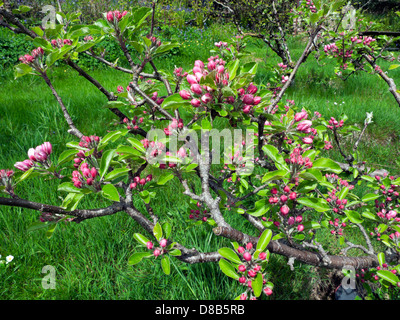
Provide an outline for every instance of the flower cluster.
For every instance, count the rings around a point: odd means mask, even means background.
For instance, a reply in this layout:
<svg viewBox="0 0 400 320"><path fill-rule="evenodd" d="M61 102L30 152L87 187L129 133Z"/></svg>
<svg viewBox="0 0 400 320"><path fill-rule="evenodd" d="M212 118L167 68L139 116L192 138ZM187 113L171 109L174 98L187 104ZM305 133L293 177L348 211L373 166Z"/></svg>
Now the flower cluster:
<svg viewBox="0 0 400 320"><path fill-rule="evenodd" d="M168 251L166 250L167 244L167 239L163 239L165 238L159 240L159 247L154 248L154 244L150 241L149 240L146 244L147 249L149 250L153 250L153 254L156 258L161 255L166 253Z"/></svg>
<svg viewBox="0 0 400 320"><path fill-rule="evenodd" d="M330 183L335 184L337 184L335 188L328 192L328 196L326 200L330 205L332 208L333 212L341 214L343 214L343 211L348 202L348 200L344 198L345 199L339 199L337 196L341 191L344 188L348 188L346 189L350 190L354 189L354 185L350 185L348 181L339 177L338 175L334 174L326 174L325 176Z"/></svg>
<svg viewBox="0 0 400 320"><path fill-rule="evenodd" d="M360 44L361 42L364 45L370 46L372 42L374 42L377 40L369 36L364 37L362 36L355 36L350 38L351 42L354 43Z"/></svg>
<svg viewBox="0 0 400 320"><path fill-rule="evenodd" d="M299 172L303 166L307 168L312 168L313 163L312 163L308 157L303 158L302 154L304 150L302 148L298 147L296 148L294 148L294 149L290 155L290 157L285 159L286 163L291 165L291 170L294 171Z"/></svg>
<svg viewBox="0 0 400 320"><path fill-rule="evenodd" d="M90 168L87 162L83 162L80 166L79 170L81 171L76 170L72 172L72 180L75 187L80 189L86 186L91 186L95 188L96 190L100 190L101 189L100 184L99 182L95 180L98 175L98 170L94 167Z"/></svg>
<svg viewBox="0 0 400 320"><path fill-rule="evenodd" d="M379 218L383 219L383 222L400 222L400 217L397 217L397 211L399 207L399 186L394 184L390 184L389 186L385 186L383 183L379 185L378 194L383 196L383 201L375 200L375 207L377 212L376 213ZM374 177L380 182L381 178L378 176Z"/></svg>
<svg viewBox="0 0 400 320"><path fill-rule="evenodd" d="M289 216L290 208L288 205L288 200L295 201L297 198L297 193L291 190L291 189L287 184L280 193L276 187L271 188L271 196L268 201L272 206L276 206L280 207L279 211L280 217L281 222L277 221L274 221L274 225L278 228L282 227L283 228L288 227L286 226L292 227L297 223L297 231L301 233L304 229L304 226L300 223L303 221L303 217L300 215L293 216Z"/></svg>
<svg viewBox="0 0 400 320"><path fill-rule="evenodd" d="M340 223L339 219L337 218L335 218L334 221L330 220L329 219L329 224L334 228L329 232L333 235L343 235L343 228L346 227L346 223L344 222Z"/></svg>
<svg viewBox="0 0 400 320"><path fill-rule="evenodd" d="M150 174L145 177L147 178L140 178L140 176L135 176L132 183L130 185L130 189L132 190L137 188L138 187L143 188L147 183L152 181L153 178L151 174Z"/></svg>
<svg viewBox="0 0 400 320"><path fill-rule="evenodd" d="M314 1L308 0L306 0L306 7L308 7L311 11L312 13L316 13L317 11L317 10L313 2Z"/></svg>
<svg viewBox="0 0 400 320"><path fill-rule="evenodd" d="M175 67L174 72L173 72L176 77L180 80L185 77L187 77L188 73L187 72L183 72L183 68L182 67L176 68L178 67Z"/></svg>
<svg viewBox="0 0 400 320"><path fill-rule="evenodd" d="M89 35L87 36L85 36L84 39L85 42L93 41L94 40L93 36Z"/></svg>
<svg viewBox="0 0 400 320"><path fill-rule="evenodd" d="M203 205L199 202L197 202L196 207L197 205L197 209L191 209L190 212L189 219L197 221L200 220L204 222L206 222L210 216L210 214L208 210L206 209L202 209Z"/></svg>
<svg viewBox="0 0 400 320"><path fill-rule="evenodd" d="M72 40L68 39L55 39L51 40L51 45L55 48L61 48L65 45L71 45L73 44Z"/></svg>
<svg viewBox="0 0 400 320"><path fill-rule="evenodd" d="M153 36L150 37L149 35L147 38L150 39L151 43L150 48L156 48L160 46L161 46L162 42L160 40Z"/></svg>
<svg viewBox="0 0 400 320"><path fill-rule="evenodd" d="M117 10L113 11L111 11L107 12L106 17L108 22L113 23L118 22L129 12L125 11L121 12Z"/></svg>
<svg viewBox="0 0 400 320"><path fill-rule="evenodd" d="M44 142L43 144L38 146L35 148L30 148L28 151L28 157L30 158L21 162L17 162L14 166L18 169L22 171L28 171L30 168L35 167L43 167L46 169L50 168L51 165L49 161L49 156L52 152L52 146L50 142Z"/></svg>
<svg viewBox="0 0 400 320"><path fill-rule="evenodd" d="M183 129L184 125L183 120L181 119L178 120L174 118L169 125L165 128L164 129L164 133L168 136L172 135L178 131L178 129Z"/></svg>
<svg viewBox="0 0 400 320"><path fill-rule="evenodd" d="M250 83L246 90L244 88L240 88L238 91L239 98L242 102L243 103L242 107L243 113L247 114L251 113L253 107L261 102L261 97L259 96L255 96L258 90L257 86L256 86L252 83Z"/></svg>
<svg viewBox="0 0 400 320"><path fill-rule="evenodd" d="M126 124L126 128L129 130L134 129L134 130L138 130L140 126L144 121L144 118L142 117L138 118L138 116L134 116L134 117L129 124L129 119L125 117L123 120L123 123Z"/></svg>
<svg viewBox="0 0 400 320"><path fill-rule="evenodd" d="M35 67L36 65L41 66L42 64L42 62L41 61L44 55L44 52L42 48L40 47L37 48L32 50L31 55L27 54L19 58L19 61L25 64L27 64Z"/></svg>
<svg viewBox="0 0 400 320"><path fill-rule="evenodd" d="M250 296L250 300L255 300L256 298L253 294L252 284L252 280L256 278L259 273L261 273L263 281L263 292L268 296L272 295L273 293L272 289L273 287L272 283L266 281L265 276L262 270L261 263L267 259L267 252L260 252L257 258L254 257L255 249L252 243L248 242L246 247L239 246L236 251L238 252L240 258L243 263L238 266L238 269L240 276L238 280L241 285L247 287L247 291L240 295L240 300L247 300Z"/></svg>
<svg viewBox="0 0 400 320"><path fill-rule="evenodd" d="M330 121L329 119L329 124L331 124L327 126L328 129L333 130L335 128L341 128L343 126L344 122L344 120L337 121L334 117L331 117Z"/></svg>

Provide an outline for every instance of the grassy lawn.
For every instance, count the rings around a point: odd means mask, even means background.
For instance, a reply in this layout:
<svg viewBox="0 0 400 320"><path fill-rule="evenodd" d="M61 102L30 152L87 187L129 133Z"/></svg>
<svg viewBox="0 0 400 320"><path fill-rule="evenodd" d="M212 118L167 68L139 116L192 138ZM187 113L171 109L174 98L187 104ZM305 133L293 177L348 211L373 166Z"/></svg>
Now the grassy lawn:
<svg viewBox="0 0 400 320"><path fill-rule="evenodd" d="M6 299L232 299L242 292L241 287L222 274L217 264L186 265L174 259L170 277L163 274L158 260L149 259L134 267L127 266L129 256L140 249L133 237L134 232L142 232L130 217L122 213L113 216L85 221L79 224L58 225L56 232L49 241L44 231L26 232L27 227L38 219L39 213L26 209L0 207L0 253L3 257L11 253L15 258L13 266L0 272L0 298ZM396 162L400 154L400 110L383 82L376 75L360 74L352 77L345 82L334 78L332 66L321 66L310 56L299 72L294 86L289 89L284 99L294 99L296 104L320 113L326 117L337 117L344 111L352 123L362 125L367 112L373 112L374 119L359 147L359 152L372 167L386 169L396 174L400 173L399 167ZM60 109L50 91L41 79L28 76L14 81L11 71L3 71L4 76L0 80L0 168L12 168L15 162L24 160L28 149L49 140L54 148L53 160L65 149L65 143L74 140L67 132L67 126ZM107 99L91 85L67 67L60 66L51 72L50 77L78 127L83 133L104 136L115 118L112 113L103 107ZM189 209L188 198L182 195L180 184L175 179L168 188L160 190L153 204L154 211L165 221L176 222L173 226L173 238L189 248L193 247L203 251L214 251L223 246L229 246L229 242L213 235L210 226L205 225L192 229L186 221ZM284 258L275 255L271 260L269 269L271 280L275 285L273 299L309 299L315 271L312 267L295 263L295 272L291 271ZM34 201L57 205L62 203L61 194L57 193L57 181L32 180L26 183L16 191L20 196ZM158 62L166 70L180 65L186 70L191 69L196 58L206 61L216 33L207 38L208 42L197 50L185 48L175 55ZM278 60L267 50L252 43L248 49L255 53L251 58L261 61L255 83L267 83L270 76L263 64L277 64ZM115 91L118 85L126 86L130 76L115 71L98 69L89 73L111 91ZM56 267L56 290L46 290L42 289L42 268L47 265ZM97 197L82 201L81 208L97 208L107 205L103 199ZM227 221L254 234L247 224L228 213L225 214ZM290 42L296 60L300 55L304 44L298 39ZM389 71L390 76L400 83L400 69ZM329 155L335 159L341 160L334 149ZM136 207L143 208L139 199L135 199ZM386 71L389 64L381 64L382 69ZM186 45L196 45L194 39Z"/></svg>

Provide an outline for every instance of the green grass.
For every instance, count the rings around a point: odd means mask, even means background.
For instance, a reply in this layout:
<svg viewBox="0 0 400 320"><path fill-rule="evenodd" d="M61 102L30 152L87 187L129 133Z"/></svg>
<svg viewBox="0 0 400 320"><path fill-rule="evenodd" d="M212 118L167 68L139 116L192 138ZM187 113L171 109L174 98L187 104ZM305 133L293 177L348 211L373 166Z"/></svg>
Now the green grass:
<svg viewBox="0 0 400 320"><path fill-rule="evenodd" d="M6 299L229 299L237 296L243 291L236 283L222 274L217 264L186 265L174 259L172 267L172 274L168 277L163 274L158 260L149 259L132 268L128 264L128 258L132 253L142 250L132 236L136 232L144 232L124 213L85 221L79 224L60 224L50 240L46 238L44 231L26 232L27 227L38 219L39 213L26 209L0 207L0 253L3 257L11 253L16 259L7 269L0 271L0 298ZM359 148L360 153L370 164L400 173L395 161L399 154L399 128L400 110L384 84L375 76L364 74L357 75L344 82L334 79L331 67L321 68L311 56L298 73L295 84L284 98L295 100L297 105L321 112L325 117L336 116L345 111L352 123L363 124L366 112L374 112L374 122L369 128ZM51 92L40 79L31 77L14 80L10 71L4 71L5 76L0 81L0 168L12 168L14 163L25 159L27 150L45 141L51 141L54 148L53 161L64 150L66 141L76 140L66 133L68 128ZM60 66L50 73L52 81L65 103L77 126L82 132L104 136L115 118L107 109L101 108L106 102L105 97L70 69ZM173 226L173 238L189 248L194 247L204 252L217 250L220 246L229 246L229 242L213 235L210 226L204 225L195 230L189 229L185 219L189 209L188 198L181 196L181 185L174 181L170 187L160 190L152 205L155 211L163 221L170 221ZM268 271L275 286L273 299L309 299L314 269L296 262L294 266L296 271L292 272L283 257L273 256ZM20 196L34 201L57 205L62 204L55 180L47 182L36 179L25 183L16 191ZM176 65L188 70L192 68L194 59L206 60L208 51L212 46L213 41L196 51L188 47L160 61L163 69L171 69ZM110 91L115 91L118 85L126 86L130 77L112 70L92 70L91 74ZM40 272L46 264L56 267L56 290L44 290L41 285L44 275ZM267 49L249 45L256 58L273 65L279 62ZM249 233L255 234L248 224L228 213L224 214L229 222ZM80 207L96 208L108 205L106 201L97 197L84 200ZM261 63L255 83L267 83L269 75ZM303 43L297 40L289 43L295 50L295 60L301 53ZM400 73L396 69L389 73L399 83ZM195 40L190 39L188 44L199 47ZM333 151L329 155L338 160L337 152ZM143 210L139 199L135 199L135 204ZM327 235L321 234L322 239L331 240ZM388 64L382 64L384 70ZM333 246L333 251L340 248Z"/></svg>

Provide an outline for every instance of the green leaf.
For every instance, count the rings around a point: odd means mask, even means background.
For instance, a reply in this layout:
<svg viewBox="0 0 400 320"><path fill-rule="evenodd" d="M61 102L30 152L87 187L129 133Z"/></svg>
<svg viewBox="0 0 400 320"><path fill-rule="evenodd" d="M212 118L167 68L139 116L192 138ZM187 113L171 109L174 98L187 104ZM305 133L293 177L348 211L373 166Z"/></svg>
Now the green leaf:
<svg viewBox="0 0 400 320"><path fill-rule="evenodd" d="M16 79L25 75L28 74L32 73L33 70L29 65L22 63L17 65L16 64L15 69L14 75L15 79Z"/></svg>
<svg viewBox="0 0 400 320"><path fill-rule="evenodd" d="M174 178L174 177L173 173L166 172L168 173L164 173L159 179L157 183L159 185L164 185L170 180Z"/></svg>
<svg viewBox="0 0 400 320"><path fill-rule="evenodd" d="M380 196L381 195L377 194L370 193L365 195L362 198L362 202L365 202L372 201L379 198Z"/></svg>
<svg viewBox="0 0 400 320"><path fill-rule="evenodd" d="M362 215L364 217L371 220L375 221L379 221L376 216L376 215L370 212L366 211L367 212L363 212Z"/></svg>
<svg viewBox="0 0 400 320"><path fill-rule="evenodd" d="M286 176L289 172L285 170L275 170L277 171L272 171L268 172L263 176L262 181L263 184L272 180L278 180Z"/></svg>
<svg viewBox="0 0 400 320"><path fill-rule="evenodd" d="M348 187L343 187L345 188L342 188L340 192L337 195L337 197L339 200L343 200L345 198L349 191Z"/></svg>
<svg viewBox="0 0 400 320"><path fill-rule="evenodd" d="M277 148L271 145L266 145L262 147L262 149L266 155L267 156L276 163L278 163L284 165L285 165L285 162L283 157L279 152Z"/></svg>
<svg viewBox="0 0 400 320"><path fill-rule="evenodd" d="M235 251L229 248L223 247L225 248L220 248L218 251L220 255L229 260L235 263L236 264L240 264L241 262L240 258L238 256Z"/></svg>
<svg viewBox="0 0 400 320"><path fill-rule="evenodd" d="M72 211L76 209L79 203L82 199L84 196L84 194L76 193L69 193L65 199L63 201L62 206L65 210L70 211Z"/></svg>
<svg viewBox="0 0 400 320"><path fill-rule="evenodd" d="M128 168L117 168L106 175L104 180L107 181L116 179L125 175L132 169Z"/></svg>
<svg viewBox="0 0 400 320"><path fill-rule="evenodd" d="M41 222L38 221L31 223L26 230L28 232L30 232L42 229L44 228L48 228L49 224L53 224L56 222Z"/></svg>
<svg viewBox="0 0 400 320"><path fill-rule="evenodd" d="M273 234L271 230L267 229L265 230L264 230L257 243L256 250L259 251L264 251L264 250L268 245L271 239Z"/></svg>
<svg viewBox="0 0 400 320"><path fill-rule="evenodd" d="M156 241L160 241L161 240L163 235L163 231L161 225L157 222L154 227L153 229L153 233L155 237L158 240Z"/></svg>
<svg viewBox="0 0 400 320"><path fill-rule="evenodd" d="M170 273L170 260L168 256L166 255L164 255L161 261L161 265L164 273L167 275L171 274Z"/></svg>
<svg viewBox="0 0 400 320"><path fill-rule="evenodd" d="M347 217L348 217L351 222L358 224L363 222L363 220L358 212L351 210L345 210L345 213Z"/></svg>
<svg viewBox="0 0 400 320"><path fill-rule="evenodd" d="M69 182L65 182L58 186L58 191L66 192L71 193L89 193L90 191L91 190L81 189L80 189L74 186L73 183Z"/></svg>
<svg viewBox="0 0 400 320"><path fill-rule="evenodd" d="M161 107L166 110L174 110L180 107L181 106L189 104L189 101L187 100L183 100L179 93L176 93L164 99L163 103L162 103Z"/></svg>
<svg viewBox="0 0 400 320"><path fill-rule="evenodd" d="M398 69L396 68L400 67L400 64L393 64L389 66L388 70Z"/></svg>
<svg viewBox="0 0 400 320"><path fill-rule="evenodd" d="M109 150L105 151L102 157L100 167L100 178L103 179L103 178L107 172L107 171L114 156L116 151L114 148L113 150Z"/></svg>
<svg viewBox="0 0 400 320"><path fill-rule="evenodd" d="M332 160L327 158L320 158L313 162L313 164L312 168L315 169L325 171L333 172L337 174L341 173L343 171L342 170L338 164Z"/></svg>
<svg viewBox="0 0 400 320"><path fill-rule="evenodd" d="M381 253L378 253L377 257L380 265L382 268L382 266L385 262L385 256L383 252L379 252Z"/></svg>
<svg viewBox="0 0 400 320"><path fill-rule="evenodd" d="M145 246L147 246L147 242L150 242L150 240L146 237L143 235L139 233L134 233L133 238L134 236L134 239L138 241L141 244Z"/></svg>
<svg viewBox="0 0 400 320"><path fill-rule="evenodd" d="M129 157L140 157L142 154L136 149L132 147L128 146L120 146L115 150L121 157L121 155L126 156L124 155L129 155Z"/></svg>
<svg viewBox="0 0 400 320"><path fill-rule="evenodd" d="M135 148L142 153L145 153L146 151L146 150L143 145L140 141L134 138L128 138L127 141Z"/></svg>
<svg viewBox="0 0 400 320"><path fill-rule="evenodd" d="M59 223L52 223L54 224L50 224L47 231L46 232L46 238L49 239L53 236L55 230L58 224Z"/></svg>
<svg viewBox="0 0 400 320"><path fill-rule="evenodd" d="M172 227L170 223L166 222L162 225L163 233L164 231L164 236L167 240L168 239L171 233L172 229Z"/></svg>
<svg viewBox="0 0 400 320"><path fill-rule="evenodd" d="M252 283L252 288L255 296L258 297L260 296L262 292L263 282L262 274L260 273L258 273L255 279L252 280L251 285Z"/></svg>
<svg viewBox="0 0 400 320"><path fill-rule="evenodd" d="M150 200L150 194L148 190L142 190L144 191L140 192L139 196L140 194L140 196L146 204L149 204Z"/></svg>
<svg viewBox="0 0 400 320"><path fill-rule="evenodd" d="M177 249L174 249L168 252L171 256L180 256L182 255L181 251Z"/></svg>
<svg viewBox="0 0 400 320"><path fill-rule="evenodd" d="M297 202L304 205L304 206L309 207L314 209L318 212L324 212L329 210L331 208L330 207L327 201L323 199L319 198L314 198L308 197L306 198L301 198L297 199Z"/></svg>
<svg viewBox="0 0 400 320"><path fill-rule="evenodd" d="M307 193L316 189L318 185L319 184L315 181L309 180L302 180L304 181L300 182L296 190L298 194L299 193Z"/></svg>
<svg viewBox="0 0 400 320"><path fill-rule="evenodd" d="M108 133L107 135L103 137L99 143L98 148L98 150L102 150L108 143L109 142L113 142L117 140L123 133L119 130L115 131L113 131Z"/></svg>
<svg viewBox="0 0 400 320"><path fill-rule="evenodd" d="M134 253L128 260L128 264L130 265L134 265L142 261L142 259L147 257L152 256L152 254L148 252L136 252L138 253Z"/></svg>
<svg viewBox="0 0 400 320"><path fill-rule="evenodd" d="M222 272L229 277L230 277L236 280L239 279L239 275L236 273L235 268L231 263L224 259L220 259L219 262L219 266Z"/></svg>
<svg viewBox="0 0 400 320"><path fill-rule="evenodd" d="M119 202L120 200L119 194L115 186L111 184L107 184L102 187L102 193L103 197L116 202Z"/></svg>
<svg viewBox="0 0 400 320"><path fill-rule="evenodd" d="M236 76L237 71L239 66L239 60L237 59L233 61L232 60L229 64L228 62L227 68L229 73L229 80L232 81L233 81Z"/></svg>
<svg viewBox="0 0 400 320"><path fill-rule="evenodd" d="M378 276L383 279L387 281L396 286L399 281L399 278L391 272L387 270L378 270L377 273Z"/></svg>
<svg viewBox="0 0 400 320"><path fill-rule="evenodd" d="M67 150L63 152L62 152L58 159L58 165L61 165L72 160L76 155L77 154L76 150Z"/></svg>

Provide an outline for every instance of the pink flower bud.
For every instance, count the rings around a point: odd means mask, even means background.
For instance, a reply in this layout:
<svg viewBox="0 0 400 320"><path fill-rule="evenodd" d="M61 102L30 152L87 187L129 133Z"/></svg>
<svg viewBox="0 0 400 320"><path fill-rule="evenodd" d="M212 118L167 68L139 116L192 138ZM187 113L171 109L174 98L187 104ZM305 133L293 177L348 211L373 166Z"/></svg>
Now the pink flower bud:
<svg viewBox="0 0 400 320"><path fill-rule="evenodd" d="M165 248L167 244L167 240L165 239L161 239L160 242L160 246L164 248L164 246Z"/></svg>
<svg viewBox="0 0 400 320"><path fill-rule="evenodd" d="M242 99L243 103L247 105L253 105L254 101L254 98L252 94L245 94Z"/></svg>
<svg viewBox="0 0 400 320"><path fill-rule="evenodd" d="M286 216L289 212L290 210L288 206L286 205L285 205L281 207L280 210L280 211L283 216Z"/></svg>
<svg viewBox="0 0 400 320"><path fill-rule="evenodd" d="M208 93L204 94L201 98L201 101L205 104L209 103L212 99L212 96Z"/></svg>
<svg viewBox="0 0 400 320"><path fill-rule="evenodd" d="M184 90L181 90L179 93L182 98L186 100L190 99L191 95L188 91Z"/></svg>
<svg viewBox="0 0 400 320"><path fill-rule="evenodd" d="M257 274L258 273L253 270L249 270L248 273L249 276L251 277L255 277Z"/></svg>
<svg viewBox="0 0 400 320"><path fill-rule="evenodd" d="M112 11L109 11L107 14L107 19L110 23L111 22L114 20L114 15Z"/></svg>
<svg viewBox="0 0 400 320"><path fill-rule="evenodd" d="M147 249L151 250L153 247L153 243L150 241L149 240L146 244Z"/></svg>
<svg viewBox="0 0 400 320"><path fill-rule="evenodd" d="M204 63L200 60L196 60L194 64L194 66L199 67L201 69L205 68L204 67Z"/></svg>
<svg viewBox="0 0 400 320"><path fill-rule="evenodd" d="M185 148L181 147L178 151L177 153L178 157L183 159L184 158L188 155L187 154Z"/></svg>
<svg viewBox="0 0 400 320"><path fill-rule="evenodd" d="M295 114L294 118L296 122L300 122L299 121L307 119L308 115L306 111L303 110L302 112L298 113Z"/></svg>
<svg viewBox="0 0 400 320"><path fill-rule="evenodd" d="M242 276L242 277L239 278L239 283L244 284L246 282L246 278Z"/></svg>
<svg viewBox="0 0 400 320"><path fill-rule="evenodd" d="M302 232L304 229L304 225L300 224L297 226L297 230L300 232Z"/></svg>
<svg viewBox="0 0 400 320"><path fill-rule="evenodd" d="M267 255L265 252L261 252L258 257L260 260L265 260Z"/></svg>
<svg viewBox="0 0 400 320"><path fill-rule="evenodd" d="M246 248L247 250L251 250L253 247L253 245L250 241L248 244L247 242Z"/></svg>
<svg viewBox="0 0 400 320"><path fill-rule="evenodd" d="M200 107L201 103L201 101L197 99L192 99L191 101L191 105L196 108Z"/></svg>
<svg viewBox="0 0 400 320"><path fill-rule="evenodd" d="M207 65L207 69L210 71L214 70L216 67L216 63L214 61L210 61Z"/></svg>
<svg viewBox="0 0 400 320"><path fill-rule="evenodd" d="M34 148L30 148L28 151L28 156L30 160L35 161L36 161L35 155L33 154L35 154L35 150Z"/></svg>
<svg viewBox="0 0 400 320"><path fill-rule="evenodd" d="M161 254L161 251L159 249L155 249L153 253L154 256L157 257Z"/></svg>
<svg viewBox="0 0 400 320"><path fill-rule="evenodd" d="M253 101L253 105L257 105L261 102L262 98L259 96L255 96L257 97L254 97Z"/></svg>
<svg viewBox="0 0 400 320"><path fill-rule="evenodd" d="M269 287L265 287L263 290L266 295L269 296L273 294L273 292Z"/></svg>
<svg viewBox="0 0 400 320"><path fill-rule="evenodd" d="M298 197L297 196L296 192L291 192L293 193L290 193L289 198L290 200L294 200Z"/></svg>
<svg viewBox="0 0 400 320"><path fill-rule="evenodd" d="M237 250L239 254L240 253L243 253L245 251L244 247L239 246Z"/></svg>
<svg viewBox="0 0 400 320"><path fill-rule="evenodd" d="M195 83L196 84L192 84L190 89L191 89L192 92L197 94L200 95L201 95L203 90L201 86L199 84Z"/></svg>
<svg viewBox="0 0 400 320"><path fill-rule="evenodd" d="M130 188L131 190L135 188L136 188L137 184L135 181L134 183L132 183L130 184Z"/></svg>
<svg viewBox="0 0 400 320"><path fill-rule="evenodd" d="M240 265L239 264L238 269L240 272L245 272L246 270L246 269L245 265Z"/></svg>
<svg viewBox="0 0 400 320"><path fill-rule="evenodd" d="M188 83L192 85L193 84L198 84L197 78L193 75L188 75L187 78Z"/></svg>
<svg viewBox="0 0 400 320"><path fill-rule="evenodd" d="M252 94L252 95L256 93L257 91L257 87L255 85L251 84L250 84L247 89L247 93Z"/></svg>
<svg viewBox="0 0 400 320"><path fill-rule="evenodd" d="M243 257L246 261L250 261L252 258L250 253L248 252L244 252Z"/></svg>

